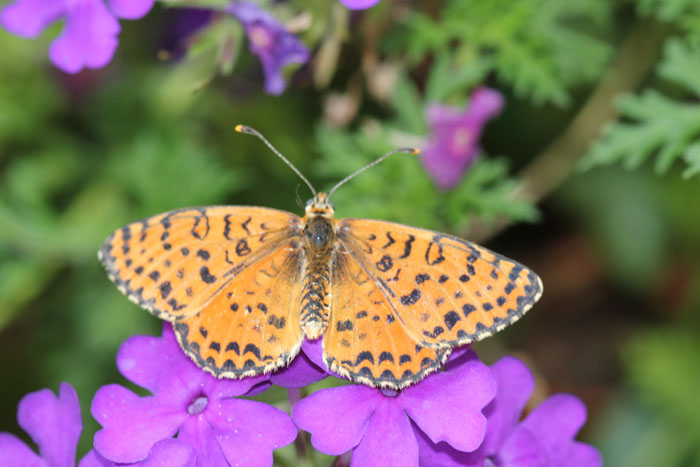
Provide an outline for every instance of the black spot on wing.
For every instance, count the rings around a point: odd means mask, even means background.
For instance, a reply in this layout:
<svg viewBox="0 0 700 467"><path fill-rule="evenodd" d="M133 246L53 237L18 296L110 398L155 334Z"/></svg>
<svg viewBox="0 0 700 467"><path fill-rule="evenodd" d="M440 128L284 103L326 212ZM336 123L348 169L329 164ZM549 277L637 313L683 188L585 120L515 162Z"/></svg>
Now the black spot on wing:
<svg viewBox="0 0 700 467"><path fill-rule="evenodd" d="M417 289L413 289L413 291L409 294L401 297L400 300L403 305L406 306L412 305L416 303L421 297L421 292Z"/></svg>
<svg viewBox="0 0 700 467"><path fill-rule="evenodd" d="M211 274L207 266L202 266L200 270L200 276L202 280L203 281L210 284L216 281L216 277Z"/></svg>

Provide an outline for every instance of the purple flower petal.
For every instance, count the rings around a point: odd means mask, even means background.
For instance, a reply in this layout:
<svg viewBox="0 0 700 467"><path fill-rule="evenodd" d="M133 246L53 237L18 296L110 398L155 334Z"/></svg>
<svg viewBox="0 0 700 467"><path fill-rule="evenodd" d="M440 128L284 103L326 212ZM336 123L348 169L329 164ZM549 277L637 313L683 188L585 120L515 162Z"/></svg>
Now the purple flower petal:
<svg viewBox="0 0 700 467"><path fill-rule="evenodd" d="M327 369L327 368L323 359L323 352L322 337L317 339L313 340L304 339L302 346L302 352L317 366L322 369Z"/></svg>
<svg viewBox="0 0 700 467"><path fill-rule="evenodd" d="M226 458L231 465L250 466L259 466L272 465L273 461L272 451L285 446L293 442L299 432L288 414L272 406L255 401L240 399L226 399L219 402L221 410L214 410L207 413L207 418L213 429Z"/></svg>
<svg viewBox="0 0 700 467"><path fill-rule="evenodd" d="M547 452L550 462L554 464L563 463L569 464L568 456L573 444L578 444L573 439L586 420L586 409L584 404L574 396L566 394L555 394L547 399L528 415L520 425L533 433Z"/></svg>
<svg viewBox="0 0 700 467"><path fill-rule="evenodd" d="M288 388L300 388L321 380L327 376L327 373L314 364L303 352L300 352L287 367L276 372L270 376L270 381L277 385Z"/></svg>
<svg viewBox="0 0 700 467"><path fill-rule="evenodd" d="M495 398L486 408L484 412L488 419L488 430L483 444L480 449L484 449L487 454L497 452L499 448L504 442L520 419L522 412L534 389L534 379L528 368L518 359L511 357L504 357L490 367L497 384L497 392Z"/></svg>
<svg viewBox="0 0 700 467"><path fill-rule="evenodd" d="M378 4L380 0L339 0L346 8L353 10L357 10L366 9Z"/></svg>
<svg viewBox="0 0 700 467"><path fill-rule="evenodd" d="M502 465L524 467L539 467L549 465L568 465L568 463L560 464L555 464L549 463L545 452L536 436L524 427L518 426L515 430L505 441L498 452L497 459Z"/></svg>
<svg viewBox="0 0 700 467"><path fill-rule="evenodd" d="M466 170L473 162L479 151L479 140L484 127L489 120L499 113L503 105L503 99L498 91L486 88L478 88L472 93L468 107L464 110L457 109L437 104L431 104L427 106L425 113L431 129L431 136L422 153L422 160L425 167L440 189L448 189L457 184Z"/></svg>
<svg viewBox="0 0 700 467"><path fill-rule="evenodd" d="M197 417L193 417L184 424L179 433L178 438L191 446L195 452L198 464L203 466L222 467L231 465L227 461L222 448L217 439L217 435L207 420L205 414L201 414Z"/></svg>
<svg viewBox="0 0 700 467"><path fill-rule="evenodd" d="M602 457L599 451L593 447L587 444L576 442L572 442L565 451L562 451L562 456L555 460L555 462L565 461L569 466L576 467L598 467L603 465Z"/></svg>
<svg viewBox="0 0 700 467"><path fill-rule="evenodd" d="M358 446L353 450L351 466L418 466L418 445L409 420L401 407L390 398L385 398L379 402L363 437Z"/></svg>
<svg viewBox="0 0 700 467"><path fill-rule="evenodd" d="M40 32L50 24L58 20L65 10L65 0L18 0L13 3L7 5L0 12L0 24L13 34L23 37L30 38L38 36Z"/></svg>
<svg viewBox="0 0 700 467"><path fill-rule="evenodd" d="M9 433L0 432L0 453L2 453L2 459L0 459L0 464L4 467L48 467L46 462L42 459L21 440L15 436Z"/></svg>
<svg viewBox="0 0 700 467"><path fill-rule="evenodd" d="M108 0L112 10L117 17L125 19L139 19L145 16L152 8L154 4L154 0Z"/></svg>
<svg viewBox="0 0 700 467"><path fill-rule="evenodd" d="M82 428L79 401L74 389L68 383L61 383L58 398L48 388L28 394L21 400L18 410L18 423L32 438L39 447L41 456L51 465L62 466L74 465L77 444Z"/></svg>
<svg viewBox="0 0 700 467"><path fill-rule="evenodd" d="M474 351L469 351L469 356L463 364L446 372L436 374L415 385L404 389L400 396L403 407L416 424L435 442L445 441L457 449L463 451L472 451L482 443L486 429L486 420L481 411L493 398L496 392L496 384L488 367L479 361Z"/></svg>
<svg viewBox="0 0 700 467"><path fill-rule="evenodd" d="M378 403L382 397L378 390L363 385L351 385L320 390L301 400L293 409L293 418L298 427L312 434L311 442L314 447L324 453L332 455L339 455L354 448L362 438Z"/></svg>
<svg viewBox="0 0 700 467"><path fill-rule="evenodd" d="M77 0L71 3L66 12L66 22L62 33L52 44L49 50L50 59L56 66L68 73L76 73L85 67L92 68L100 68L107 64L112 58L118 44L119 23L101 0Z"/></svg>
<svg viewBox="0 0 700 467"><path fill-rule="evenodd" d="M149 456L145 461L134 464L127 464L131 466L148 467L196 467L197 460L191 447L181 440L175 439L166 439L155 444L152 449ZM77 467L128 467L124 464L117 464L110 461L99 455L95 450L90 450L81 460Z"/></svg>
<svg viewBox="0 0 700 467"><path fill-rule="evenodd" d="M104 427L95 434L94 445L99 454L114 462L123 463L142 461L147 458L151 449L155 443L163 439L172 437L187 418L186 408L175 405L160 405L155 397L140 397L122 386L116 385L108 385L98 390L92 403L91 410L93 417Z"/></svg>
<svg viewBox="0 0 700 467"><path fill-rule="evenodd" d="M484 467L484 457L480 454L463 452L455 449L445 442L433 443L429 437L417 427L414 422L414 430L419 448L419 465L424 466L457 467Z"/></svg>
<svg viewBox="0 0 700 467"><path fill-rule="evenodd" d="M307 47L295 36L286 31L283 25L271 15L254 4L247 2L234 2L228 7L227 11L238 19L243 25L247 34L251 51L260 57L265 74L265 91L270 94L280 95L286 86L281 70L289 63L304 63L308 61L310 53Z"/></svg>

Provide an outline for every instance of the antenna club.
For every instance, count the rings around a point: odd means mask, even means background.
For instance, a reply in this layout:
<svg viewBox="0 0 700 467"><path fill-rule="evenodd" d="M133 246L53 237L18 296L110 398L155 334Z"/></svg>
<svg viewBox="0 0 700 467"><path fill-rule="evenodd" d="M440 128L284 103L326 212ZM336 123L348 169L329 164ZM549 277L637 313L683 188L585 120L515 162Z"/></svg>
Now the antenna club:
<svg viewBox="0 0 700 467"><path fill-rule="evenodd" d="M415 147L413 148L411 148L411 154L416 155L420 155L421 153L420 149Z"/></svg>
<svg viewBox="0 0 700 467"><path fill-rule="evenodd" d="M237 124L234 129L236 132L243 133L244 131L244 126L240 124Z"/></svg>

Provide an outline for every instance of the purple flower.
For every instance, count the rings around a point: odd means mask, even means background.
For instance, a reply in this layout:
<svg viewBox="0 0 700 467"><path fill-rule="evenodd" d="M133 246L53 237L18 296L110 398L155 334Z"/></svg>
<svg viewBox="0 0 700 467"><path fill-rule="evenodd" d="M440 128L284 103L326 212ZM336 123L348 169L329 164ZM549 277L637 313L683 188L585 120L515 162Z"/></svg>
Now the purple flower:
<svg viewBox="0 0 700 467"><path fill-rule="evenodd" d="M297 37L290 33L271 15L254 4L247 2L233 2L226 11L236 17L242 24L247 34L251 51L260 57L265 75L265 92L270 94L279 95L285 90L286 84L281 72L284 66L290 63L304 63L308 61L310 54L308 49Z"/></svg>
<svg viewBox="0 0 700 467"><path fill-rule="evenodd" d="M501 111L503 104L503 97L498 91L484 87L477 89L472 93L468 107L462 111L458 109L437 104L432 104L427 107L426 116L430 126L432 135L422 154L422 160L426 169L439 187L444 190L451 188L457 184L468 167L474 160L479 150L479 142L482 131L487 122Z"/></svg>
<svg viewBox="0 0 700 467"><path fill-rule="evenodd" d="M160 467L164 466L177 467L196 467L197 460L191 447L182 441L175 439L167 439L158 442L152 448L148 458L145 461L132 464L117 464L110 461L101 456L94 450L89 451L85 457L80 462L78 467Z"/></svg>
<svg viewBox="0 0 700 467"><path fill-rule="evenodd" d="M117 37L121 29L117 18L130 19L139 19L149 12L155 0L108 0L109 9L102 0L17 0L0 10L0 24L12 33L23 37L32 38L38 36L47 26L63 18L65 22L62 33L52 43L49 50L50 59L58 67L67 73L75 73L84 68L99 68L105 66L112 58L118 44Z"/></svg>
<svg viewBox="0 0 700 467"><path fill-rule="evenodd" d="M494 397L496 386L487 366L480 362L472 351L468 351L456 360L449 371L433 374L422 381L399 392L374 388L362 385L351 385L320 390L300 401L293 409L293 417L299 427L311 433L313 446L320 451L332 455L339 455L352 449L352 466L377 465L418 465L419 447L416 437L417 426L436 443L443 441L459 450L470 451L476 449L482 442L486 428L486 419L481 411Z"/></svg>
<svg viewBox="0 0 700 467"><path fill-rule="evenodd" d="M76 446L82 430L82 426L79 401L75 390L67 383L61 383L58 398L50 389L44 389L25 395L19 404L17 418L19 426L29 434L33 441L39 446L39 456L23 442L10 433L0 433L0 466L47 466L66 467L75 465Z"/></svg>
<svg viewBox="0 0 700 467"><path fill-rule="evenodd" d="M270 377L270 382L274 384L288 388L301 388L321 380L329 374L322 358L322 344L320 338L313 341L309 341L305 339L302 346L302 350L287 367L274 373Z"/></svg>
<svg viewBox="0 0 700 467"><path fill-rule="evenodd" d="M121 373L132 382L149 390L154 395L141 397L122 386L114 384L100 388L94 398L91 409L93 416L104 427L95 434L94 449L104 458L116 463L136 462L145 459L155 444L176 435L194 450L199 465L272 465L272 450L288 445L296 438L297 430L288 414L267 404L235 397L248 394L256 385L267 381L267 375L239 380L217 379L199 369L179 348L170 325L165 323L162 338L150 336L135 336L124 342L117 356L117 364Z"/></svg>
<svg viewBox="0 0 700 467"><path fill-rule="evenodd" d="M340 0L343 5L347 8L353 10L357 10L366 9L378 4L380 0Z"/></svg>
<svg viewBox="0 0 700 467"><path fill-rule="evenodd" d="M534 379L525 365L515 358L505 357L490 367L498 385L495 399L484 410L487 420L487 430L483 444L475 452L462 452L443 442L437 443L426 434L420 433L418 439L421 464L445 466L475 466L492 465L526 467L564 465L575 467L587 467L600 466L602 462L599 453L591 446L574 441L574 437L585 421L586 417L585 405L577 398L566 394L556 394L545 400L521 422L521 413L534 388Z"/></svg>

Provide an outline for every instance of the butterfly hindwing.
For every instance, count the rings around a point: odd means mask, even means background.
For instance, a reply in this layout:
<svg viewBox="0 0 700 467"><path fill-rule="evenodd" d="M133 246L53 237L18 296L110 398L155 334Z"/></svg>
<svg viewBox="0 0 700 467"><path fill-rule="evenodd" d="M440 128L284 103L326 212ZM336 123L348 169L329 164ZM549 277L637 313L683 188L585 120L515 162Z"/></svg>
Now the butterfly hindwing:
<svg viewBox="0 0 700 467"><path fill-rule="evenodd" d="M521 317L541 296L542 284L538 276L529 269L516 262L470 242L448 235L387 222L359 219L343 219L338 222L338 237L350 253L363 267L395 310L401 323L415 340L424 345L440 348L451 347L477 341L493 334Z"/></svg>
<svg viewBox="0 0 700 467"><path fill-rule="evenodd" d="M302 283L303 250L295 238L274 252L243 270L232 280L198 313L174 323L174 330L183 349L200 367L217 376L236 377L259 374L284 366L298 353L302 342L302 331L299 323Z"/></svg>
<svg viewBox="0 0 700 467"><path fill-rule="evenodd" d="M286 240L297 234L301 218L290 213L267 208L223 206L180 209L145 219L125 226L108 237L98 254L112 281L133 301L162 319L173 321L194 315L216 296L225 285L241 271L273 252Z"/></svg>
<svg viewBox="0 0 700 467"><path fill-rule="evenodd" d="M336 249L333 262L331 316L323 341L324 360L331 370L354 381L374 386L387 387L398 389L421 379L426 375L438 369L449 353L449 349L433 349L421 345L408 334L407 330L400 322L390 303L362 267L343 247Z"/></svg>

